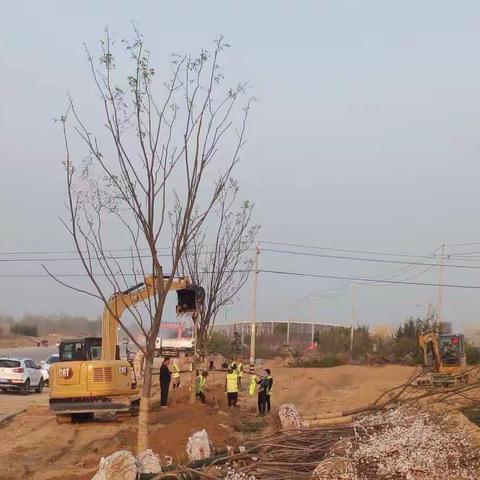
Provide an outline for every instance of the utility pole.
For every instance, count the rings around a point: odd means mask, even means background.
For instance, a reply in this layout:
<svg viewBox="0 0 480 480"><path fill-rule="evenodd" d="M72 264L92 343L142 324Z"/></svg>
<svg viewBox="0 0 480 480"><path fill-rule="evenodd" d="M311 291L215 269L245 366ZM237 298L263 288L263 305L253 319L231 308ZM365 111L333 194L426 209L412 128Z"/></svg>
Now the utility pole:
<svg viewBox="0 0 480 480"><path fill-rule="evenodd" d="M354 358L353 357L353 353L354 337L354 330L353 323L350 327L350 359Z"/></svg>
<svg viewBox="0 0 480 480"><path fill-rule="evenodd" d="M357 304L356 306L357 300L357 292L356 290L357 284L353 283L352 286L352 325L356 325L357 329L359 326L359 324L357 312Z"/></svg>
<svg viewBox="0 0 480 480"><path fill-rule="evenodd" d="M190 395L189 402L191 405L195 404L196 398L196 371L198 367L198 353L197 348L198 334L197 313L193 313L192 318L193 326L193 330L192 334L194 341L194 348L193 357L191 365L192 372L191 370L190 387Z"/></svg>
<svg viewBox="0 0 480 480"><path fill-rule="evenodd" d="M442 321L442 304L443 288L442 288L444 276L444 264L445 250L445 246L443 243L442 247L440 260L439 281L438 291L437 304L436 327L440 332L440 325Z"/></svg>
<svg viewBox="0 0 480 480"><path fill-rule="evenodd" d="M251 331L250 354L250 370L252 373L255 369L255 355L256 325L257 317L256 319L257 311L257 298L258 276L259 271L258 268L260 249L259 245L257 244L255 252L255 258L254 281L253 295L252 310Z"/></svg>

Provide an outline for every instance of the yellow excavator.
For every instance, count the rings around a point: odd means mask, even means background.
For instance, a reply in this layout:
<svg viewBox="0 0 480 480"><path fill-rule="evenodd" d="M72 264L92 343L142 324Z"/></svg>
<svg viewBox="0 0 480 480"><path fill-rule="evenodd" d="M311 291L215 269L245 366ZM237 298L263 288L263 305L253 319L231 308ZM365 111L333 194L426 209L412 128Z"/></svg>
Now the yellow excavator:
<svg viewBox="0 0 480 480"><path fill-rule="evenodd" d="M102 320L102 337L87 337L65 340L60 343L59 351L60 361L52 366L50 372L50 409L59 417L70 417L72 421L87 420L93 418L95 412L124 412L137 413L140 403L136 379L136 373L128 360L120 360L118 341L118 320L128 308L155 295L158 290L156 286L157 279L153 276L149 276L142 282L124 291L112 295L104 309ZM173 280L169 289L177 291L178 303L176 308L177 314L196 313L203 303L205 293L203 288L192 284L189 277L180 277ZM167 277L162 280L166 289Z"/></svg>
<svg viewBox="0 0 480 480"><path fill-rule="evenodd" d="M459 383L468 383L467 367L465 349L465 342L463 334L440 334L437 328L434 327L423 332L419 337L419 344L422 356L424 375L418 379L418 385L435 387L440 386L447 386Z"/></svg>

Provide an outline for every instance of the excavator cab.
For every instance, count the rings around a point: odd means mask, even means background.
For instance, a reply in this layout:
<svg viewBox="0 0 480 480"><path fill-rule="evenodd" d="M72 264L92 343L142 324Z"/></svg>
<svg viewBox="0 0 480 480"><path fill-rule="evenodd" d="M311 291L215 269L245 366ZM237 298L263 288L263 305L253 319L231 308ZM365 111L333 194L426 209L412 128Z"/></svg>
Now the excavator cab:
<svg viewBox="0 0 480 480"><path fill-rule="evenodd" d="M87 337L83 338L65 340L60 343L59 350L60 362L71 361L100 360L101 356L102 340L100 337Z"/></svg>
<svg viewBox="0 0 480 480"><path fill-rule="evenodd" d="M443 334L439 336L440 348L441 361L443 365L452 367L453 366L461 366L465 358L465 353L464 336L460 334Z"/></svg>

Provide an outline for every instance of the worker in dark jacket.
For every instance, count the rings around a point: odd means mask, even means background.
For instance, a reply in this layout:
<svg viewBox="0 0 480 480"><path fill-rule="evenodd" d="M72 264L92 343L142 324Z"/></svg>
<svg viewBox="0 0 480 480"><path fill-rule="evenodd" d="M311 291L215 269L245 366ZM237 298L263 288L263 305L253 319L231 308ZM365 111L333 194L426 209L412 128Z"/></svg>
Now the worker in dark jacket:
<svg viewBox="0 0 480 480"><path fill-rule="evenodd" d="M271 409L271 398L273 386L273 378L272 378L270 369L265 369L266 374L265 378L267 382L266 397L266 412L269 413Z"/></svg>
<svg viewBox="0 0 480 480"><path fill-rule="evenodd" d="M260 416L265 416L267 408L267 392L269 384L268 380L266 376L262 376L257 382L258 388L258 410Z"/></svg>
<svg viewBox="0 0 480 480"><path fill-rule="evenodd" d="M166 408L168 403L168 397L169 389L171 378L171 373L169 369L170 359L169 357L165 357L161 366L160 371L160 383L161 403L161 407Z"/></svg>

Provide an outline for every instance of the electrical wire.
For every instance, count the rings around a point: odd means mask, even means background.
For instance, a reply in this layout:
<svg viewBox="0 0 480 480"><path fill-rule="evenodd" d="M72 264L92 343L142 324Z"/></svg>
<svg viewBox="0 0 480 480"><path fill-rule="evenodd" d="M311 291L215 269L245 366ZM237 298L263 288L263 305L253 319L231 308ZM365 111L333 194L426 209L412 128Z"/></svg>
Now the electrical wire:
<svg viewBox="0 0 480 480"><path fill-rule="evenodd" d="M83 260L79 257L73 257L69 258L27 258L23 259L19 258L14 258L4 259L0 258L0 262L7 262L11 263L18 262L22 263L27 262L47 262L70 261L79 261ZM86 260L96 260L100 261L113 260L121 260L125 259L130 260L136 260L140 258L151 258L151 255L134 255L122 256L105 256L99 257L97 256L87 257ZM158 257L170 257L170 254L157 254Z"/></svg>
<svg viewBox="0 0 480 480"><path fill-rule="evenodd" d="M390 256L401 257L420 258L424 258L424 255L417 255L401 253L370 251L351 249L342 249L329 247L309 245L294 243L285 243L274 241L259 240L259 244L266 244L282 246L295 247L316 250L323 250L341 252L350 253L354 253L370 255Z"/></svg>
<svg viewBox="0 0 480 480"><path fill-rule="evenodd" d="M468 289L480 289L480 285L449 284L444 284L425 282L417 282L393 280L386 280L358 277L323 274L306 273L302 272L296 272L273 270L260 269L259 272L264 273L282 275L301 277L318 278L345 280L349 280L357 282L373 282L397 284L410 285L423 286Z"/></svg>
<svg viewBox="0 0 480 480"><path fill-rule="evenodd" d="M12 251L0 252L0 255L50 255L56 254L54 255L63 254L78 254L77 250L59 250L55 251ZM111 252L126 252L135 251L138 249L105 249L106 251ZM172 248L170 247L158 247L157 250L163 249L161 250ZM140 248L137 250L142 251L149 250L149 248ZM82 251L83 254L88 254L88 251Z"/></svg>
<svg viewBox="0 0 480 480"><path fill-rule="evenodd" d="M436 266L434 267L440 266L440 263L432 263L414 262L399 260L392 260L373 258L368 258L348 256L338 255L321 254L306 252L302 252L287 250L267 249L263 249L264 252L277 253L312 257L323 258L330 258L342 260L362 261L367 262L395 264L414 265ZM472 270L480 269L480 266L457 264L443 264L444 267L467 269L474 269Z"/></svg>
<svg viewBox="0 0 480 480"><path fill-rule="evenodd" d="M77 255L79 252L76 250L53 250L49 251L8 251L0 252L0 256L3 255L7 256L12 255L48 255L73 254ZM132 247L133 248L113 249L104 249L105 252L127 252L146 251L150 251L150 247L144 247L140 248ZM157 250L171 250L172 246L163 246L161 247L156 247ZM209 248L215 247L215 244L209 244L202 247ZM89 251L83 250L80 252L85 255L88 255ZM46 261L50 259L47 258L45 259L41 259Z"/></svg>
<svg viewBox="0 0 480 480"><path fill-rule="evenodd" d="M348 282L331 289L329 289L320 293L319 297L331 299L332 298L339 298L344 295L345 295L352 282ZM381 275L379 278L391 280L400 277L409 271L415 270L420 266L414 265L407 265ZM422 265L435 256L435 254L443 247L438 247L422 257ZM401 278L404 280L410 280L411 278L415 278L432 269L435 266L431 266L406 278ZM394 285L380 284L382 285L374 284L364 284L367 286L380 286L385 287ZM323 293L327 294L324 297Z"/></svg>
<svg viewBox="0 0 480 480"><path fill-rule="evenodd" d="M57 258L52 258L10 258L4 259L0 258L0 263L4 262L7 263L11 263L46 262L73 261L80 261L83 259L79 257L61 258ZM116 260L126 260L149 259L153 257L150 255L136 255L134 252L132 255L118 256L103 256L99 257L97 256L85 257L86 261L95 260L99 261ZM199 250L196 254L205 255L215 253L212 251L203 251ZM171 254L157 254L156 257L171 257Z"/></svg>
<svg viewBox="0 0 480 480"><path fill-rule="evenodd" d="M438 283L428 282L417 282L397 280L386 280L373 278L338 275L301 272L295 272L278 270L260 269L257 271L261 273L290 276L312 278L319 278L343 280L347 280L357 282L374 282L391 284L423 286L468 289L480 289L480 285ZM87 277L87 274L78 273L80 274L54 274L50 275L46 274L0 274L0 278L35 278L56 277L60 278L67 277ZM111 275L102 273L94 274L99 277L120 276L138 276L138 273L120 273ZM250 273L255 270L250 269L248 270L233 270L234 273Z"/></svg>

